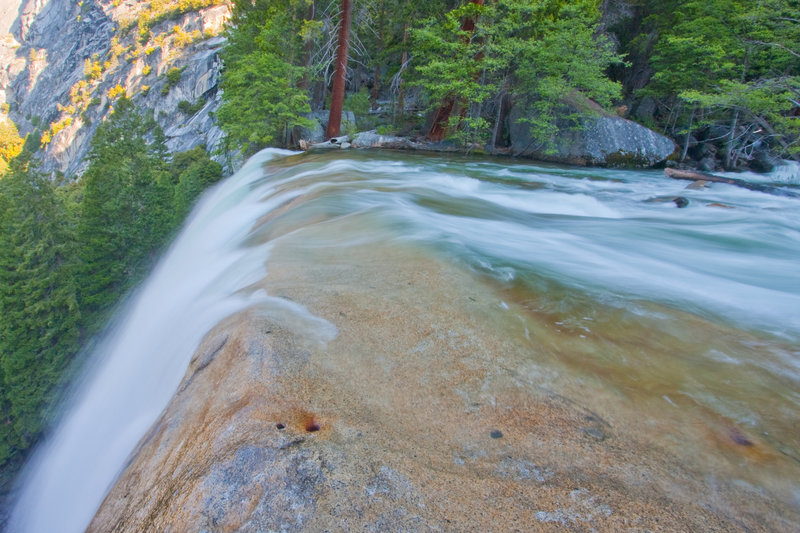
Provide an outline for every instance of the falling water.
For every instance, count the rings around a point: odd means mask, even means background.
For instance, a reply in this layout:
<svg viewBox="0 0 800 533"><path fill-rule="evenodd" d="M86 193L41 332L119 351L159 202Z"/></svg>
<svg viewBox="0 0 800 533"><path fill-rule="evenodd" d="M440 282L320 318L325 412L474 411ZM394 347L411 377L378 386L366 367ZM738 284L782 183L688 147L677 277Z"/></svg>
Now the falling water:
<svg viewBox="0 0 800 533"><path fill-rule="evenodd" d="M666 179L661 172L566 168L471 158L363 153L300 155L268 150L253 158L242 170L207 195L161 263L121 315L90 361L90 370L56 431L48 438L27 469L21 498L12 517L12 531L80 531L87 525L137 443L170 400L202 336L221 319L247 307L275 304L256 283L269 275L264 267L276 243L295 242L297 249L338 249L344 261L406 245L444 261L495 287L498 320L523 324L524 334L517 342L530 340L535 321L554 338L551 365L635 400L643 416L668 419L667 408L701 418L718 417L761 436L792 465L776 485L800 508L800 489L790 476L800 461L799 418L800 352L800 228L797 199L769 195L725 185L686 190L686 183ZM678 209L672 200L678 196L688 199L688 208ZM781 477L780 467L764 475Z"/></svg>
<svg viewBox="0 0 800 533"><path fill-rule="evenodd" d="M114 320L114 324L89 359L89 370L66 408L63 420L35 453L24 475L23 490L11 518L10 531L53 532L83 531L136 444L163 409L176 389L194 351L204 334L221 319L257 301L262 295L241 296L238 291L265 276L266 248L250 249L241 246L254 222L268 207L262 203L254 185L263 175L262 164L284 152L270 149L254 157L235 175L210 192L196 208L184 229L146 282Z"/></svg>

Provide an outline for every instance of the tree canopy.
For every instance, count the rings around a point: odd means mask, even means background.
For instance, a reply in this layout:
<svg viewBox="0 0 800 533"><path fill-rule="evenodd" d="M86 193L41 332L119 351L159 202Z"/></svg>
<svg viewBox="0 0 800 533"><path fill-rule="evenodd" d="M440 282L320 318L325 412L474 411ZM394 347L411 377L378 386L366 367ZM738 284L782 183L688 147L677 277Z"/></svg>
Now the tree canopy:
<svg viewBox="0 0 800 533"><path fill-rule="evenodd" d="M719 162L728 168L737 168L753 159L754 150L767 148L787 156L798 156L800 101L800 0L627 0L623 15L607 15L613 3L588 0L435 0L423 3L406 1L353 0L345 109L366 86L370 100L369 112L359 112L358 123L454 140L466 146L506 147L509 110L516 105L533 138L545 146L578 102L594 102L585 109L601 107L640 120L680 141L685 146L719 145ZM237 0L225 58L223 106L218 117L235 145L249 152L269 144L289 144L297 140L289 134L293 126L304 125L310 109L326 109L332 89L340 0Z"/></svg>
<svg viewBox="0 0 800 533"><path fill-rule="evenodd" d="M120 98L111 117L100 126L92 142L88 168L80 181L60 186L39 170L26 150L10 161L10 169L0 181L0 394L0 464L2 468L1 486L6 472L12 472L49 421L49 410L81 346L103 327L108 316L122 296L143 277L203 189L221 178L222 166L210 160L203 146L169 157L163 135L152 119L145 118L128 99Z"/></svg>

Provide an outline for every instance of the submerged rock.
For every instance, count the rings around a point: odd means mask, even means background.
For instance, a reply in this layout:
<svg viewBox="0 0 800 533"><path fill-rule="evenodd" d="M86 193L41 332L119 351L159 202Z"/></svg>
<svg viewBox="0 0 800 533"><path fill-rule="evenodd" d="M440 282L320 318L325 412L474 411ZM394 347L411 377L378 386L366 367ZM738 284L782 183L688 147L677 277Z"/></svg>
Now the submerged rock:
<svg viewBox="0 0 800 533"><path fill-rule="evenodd" d="M516 107L511 110L509 118L509 126L512 148L514 154L552 162L582 165L618 167L651 167L664 161L672 155L675 150L675 145L673 141L647 128L629 120L592 110L582 112L578 125L572 124L565 120L560 121L552 146L544 146L532 139L529 124L519 121L524 118L521 108Z"/></svg>
<svg viewBox="0 0 800 533"><path fill-rule="evenodd" d="M618 411L612 425L577 402L592 397L585 382L573 399L553 391L553 375L536 361L568 339L539 323L534 338L521 337L520 322L505 315L520 309L497 310L495 288L478 283L466 272L424 256L398 241L351 247L315 247L313 233L295 231L276 243L261 287L316 315L285 316L271 308L255 307L226 320L209 333L193 358L175 397L139 445L91 523L88 531L506 531L555 525L580 530L664 529L693 530L756 527L780 529L782 508L773 515L765 496L715 481L715 496L684 459L679 461L638 427L642 412L634 406L627 416ZM466 286L477 305L455 306ZM723 509L712 504L719 493L731 504Z"/></svg>
<svg viewBox="0 0 800 533"><path fill-rule="evenodd" d="M689 203L689 201L687 198L680 196L677 197L673 198L672 202L673 201L675 205L679 208L683 208L688 207Z"/></svg>

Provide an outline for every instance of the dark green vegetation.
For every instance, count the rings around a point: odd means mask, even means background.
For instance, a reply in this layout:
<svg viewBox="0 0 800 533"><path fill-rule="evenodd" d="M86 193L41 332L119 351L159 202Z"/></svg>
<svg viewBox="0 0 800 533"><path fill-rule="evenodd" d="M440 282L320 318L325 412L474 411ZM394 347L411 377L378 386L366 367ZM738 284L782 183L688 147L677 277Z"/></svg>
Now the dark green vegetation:
<svg viewBox="0 0 800 533"><path fill-rule="evenodd" d="M252 5L248 2L237 2L234 9L228 45L223 56L226 68L221 85L225 99L215 116L228 135L228 145L249 154L269 144L288 144L291 127L308 124L301 114L311 110L307 90L310 68L306 65L310 51L305 48L318 29L313 20L305 20L306 11L314 8L304 1L293 0L281 1L256 0Z"/></svg>
<svg viewBox="0 0 800 533"><path fill-rule="evenodd" d="M671 136L682 149L679 156L710 167L767 169L766 153L800 158L800 0L577 0L433 0L426 2L375 0L354 0L348 73L348 95L369 95L369 110L354 109L359 128L381 126L383 131L425 136L435 140L449 138L464 145L501 151L508 146L508 117L513 106L519 108L535 139L543 143L552 138L556 120L599 105ZM327 110L333 73L340 2L333 0L237 0L225 55L224 104L217 115L233 146L249 153L269 144L296 144L310 109Z"/></svg>
<svg viewBox="0 0 800 533"><path fill-rule="evenodd" d="M800 0L672 0L668 1L638 0L635 19L618 28L623 50L629 54L633 67L625 73L634 105L654 106L653 112L638 113L644 118L651 116L654 123L676 139L683 149L682 158L692 154L696 159L715 156L725 168L734 169L750 162L759 171L758 152L767 146L786 157L800 157L800 16Z"/></svg>
<svg viewBox="0 0 800 533"><path fill-rule="evenodd" d="M163 135L155 122L140 115L128 99L119 99L112 115L96 132L87 169L81 180L58 186L38 170L27 150L11 162L10 170L0 181L0 384L0 468L9 476L50 420L52 402L65 384L63 379L81 347L101 329L121 297L147 273L162 248L181 223L199 193L222 176L222 166L210 160L203 147L168 157Z"/></svg>

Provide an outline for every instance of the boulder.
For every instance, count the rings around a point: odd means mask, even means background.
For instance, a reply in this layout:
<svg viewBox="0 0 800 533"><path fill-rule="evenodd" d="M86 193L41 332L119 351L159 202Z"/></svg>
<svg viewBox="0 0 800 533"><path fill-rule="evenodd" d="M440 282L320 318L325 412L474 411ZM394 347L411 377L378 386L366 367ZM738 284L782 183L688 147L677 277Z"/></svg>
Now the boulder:
<svg viewBox="0 0 800 533"><path fill-rule="evenodd" d="M651 167L664 161L672 155L676 148L672 140L632 121L592 110L582 112L578 127L565 120L560 122L551 147L541 145L531 138L529 125L520 121L524 116L519 106L512 108L509 118L509 129L512 147L514 154L552 162L582 165L622 167Z"/></svg>
<svg viewBox="0 0 800 533"><path fill-rule="evenodd" d="M310 126L295 126L292 131L292 142L300 143L300 141L304 141L309 144L319 143L325 140L325 135L324 126L327 122L327 112L316 111L306 114L305 117L310 120Z"/></svg>
<svg viewBox="0 0 800 533"><path fill-rule="evenodd" d="M769 151L767 147L763 146L759 146L755 151L752 158L749 162L748 165L750 169L756 172L767 173L771 172L782 163L781 159Z"/></svg>
<svg viewBox="0 0 800 533"><path fill-rule="evenodd" d="M376 130L369 131L356 134L352 142L352 148L379 148L402 149L406 149L410 148L410 142L408 138L396 136L378 134Z"/></svg>

